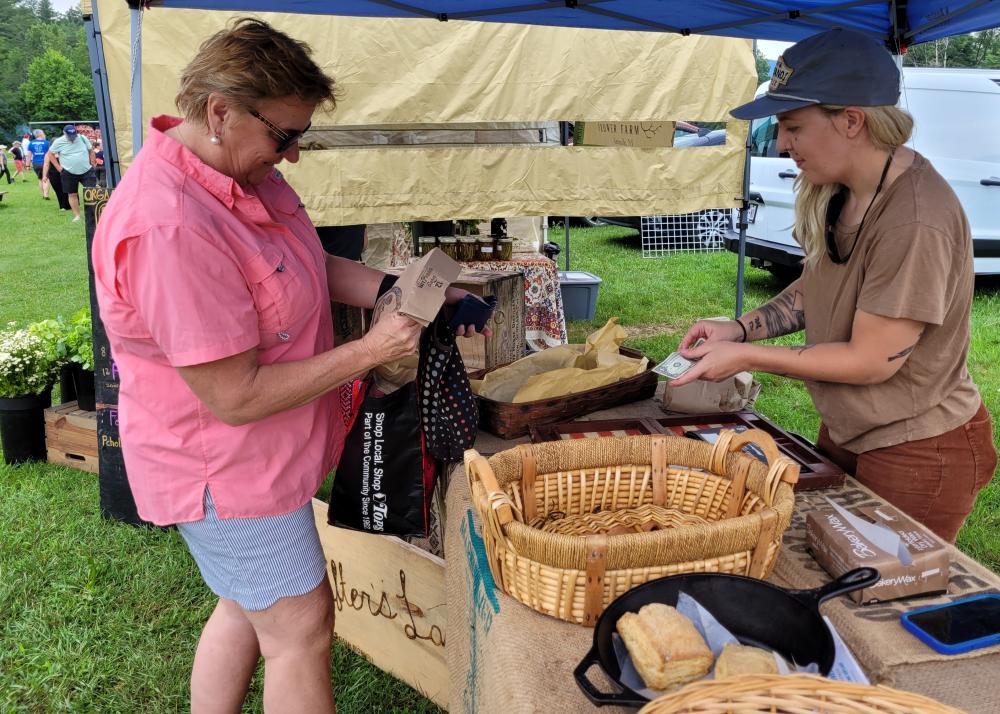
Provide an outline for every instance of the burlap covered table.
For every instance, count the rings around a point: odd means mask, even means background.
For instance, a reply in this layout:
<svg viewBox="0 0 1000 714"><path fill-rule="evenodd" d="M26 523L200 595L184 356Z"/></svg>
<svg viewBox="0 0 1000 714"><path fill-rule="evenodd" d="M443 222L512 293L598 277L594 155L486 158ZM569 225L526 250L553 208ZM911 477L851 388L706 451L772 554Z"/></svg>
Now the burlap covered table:
<svg viewBox="0 0 1000 714"><path fill-rule="evenodd" d="M538 614L502 593L493 583L480 540L480 526L473 513L465 478L460 470L452 475L447 498L447 523L445 540L448 629L449 709L455 712L580 712L593 708L574 682L572 671L592 645L592 630ZM951 573L948 596L860 607L844 596L824 605L822 610L833 622L872 681L927 695L975 714L1000 714L1000 646L951 657L937 654L902 629L898 618L902 610L980 593L1000 591L999 577L955 549L950 547ZM815 587L830 579L806 551L804 531L805 513L825 504L825 496L846 507L875 506L884 502L850 478L841 489L797 494L796 512L771 581L784 587L801 588ZM656 398L589 415L588 420L661 415ZM486 455L528 440L505 441L484 432L475 447ZM590 670L596 684L602 679L598 669ZM626 711L609 707L603 711Z"/></svg>

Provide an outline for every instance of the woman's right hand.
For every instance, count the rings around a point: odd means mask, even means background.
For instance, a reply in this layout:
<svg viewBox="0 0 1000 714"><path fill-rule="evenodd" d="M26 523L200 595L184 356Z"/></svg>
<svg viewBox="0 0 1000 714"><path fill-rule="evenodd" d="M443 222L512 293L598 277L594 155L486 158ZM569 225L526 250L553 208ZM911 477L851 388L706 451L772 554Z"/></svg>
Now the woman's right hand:
<svg viewBox="0 0 1000 714"><path fill-rule="evenodd" d="M706 342L718 341L743 342L744 332L736 320L713 320L703 319L696 322L688 331L680 343L677 351L682 351L687 349L700 339Z"/></svg>
<svg viewBox="0 0 1000 714"><path fill-rule="evenodd" d="M375 364L381 364L413 354L417 352L422 328L420 324L411 319L396 312L387 312L382 315L365 336L360 340L372 358Z"/></svg>

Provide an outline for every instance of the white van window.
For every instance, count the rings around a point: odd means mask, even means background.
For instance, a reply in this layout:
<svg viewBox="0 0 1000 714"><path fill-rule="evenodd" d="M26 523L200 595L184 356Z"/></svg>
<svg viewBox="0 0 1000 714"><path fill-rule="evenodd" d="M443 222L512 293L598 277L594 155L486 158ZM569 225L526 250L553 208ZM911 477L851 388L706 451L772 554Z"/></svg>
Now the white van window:
<svg viewBox="0 0 1000 714"><path fill-rule="evenodd" d="M915 119L912 146L924 156L1000 163L1000 93L915 89L904 89L904 102Z"/></svg>
<svg viewBox="0 0 1000 714"><path fill-rule="evenodd" d="M751 156L762 157L778 157L777 143L778 137L778 124L774 116L771 116L755 120L751 126Z"/></svg>

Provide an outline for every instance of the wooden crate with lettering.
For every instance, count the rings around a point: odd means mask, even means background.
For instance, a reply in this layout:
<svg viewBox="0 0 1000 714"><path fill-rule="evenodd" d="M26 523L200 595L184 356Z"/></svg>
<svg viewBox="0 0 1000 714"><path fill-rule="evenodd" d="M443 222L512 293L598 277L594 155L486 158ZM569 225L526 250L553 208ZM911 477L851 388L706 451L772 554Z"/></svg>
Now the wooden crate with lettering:
<svg viewBox="0 0 1000 714"><path fill-rule="evenodd" d="M48 462L72 467L94 473L99 473L98 456L97 413L79 409L76 400L51 407L45 410L45 434Z"/></svg>
<svg viewBox="0 0 1000 714"><path fill-rule="evenodd" d="M396 537L374 535L330 526L327 522L328 504L314 499L314 515L327 562L327 570L334 593L336 636L380 668L405 682L444 709L448 709L448 672L445 654L447 612L444 560Z"/></svg>
<svg viewBox="0 0 1000 714"><path fill-rule="evenodd" d="M525 332L525 288L523 275L520 271L498 272L464 270L454 285L480 296L496 295L498 304L489 324L494 334L489 338L478 336L458 341L464 364L469 371L489 369L507 364L523 357L526 351Z"/></svg>

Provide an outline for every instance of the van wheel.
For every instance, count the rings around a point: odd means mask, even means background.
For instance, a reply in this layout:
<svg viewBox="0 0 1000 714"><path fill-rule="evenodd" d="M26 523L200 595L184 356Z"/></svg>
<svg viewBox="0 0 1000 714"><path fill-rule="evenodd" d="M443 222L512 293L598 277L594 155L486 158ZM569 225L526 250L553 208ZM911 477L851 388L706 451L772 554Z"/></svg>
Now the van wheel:
<svg viewBox="0 0 1000 714"><path fill-rule="evenodd" d="M772 264L764 268L781 283L789 284L800 277L802 273L802 266L789 266L776 264Z"/></svg>

